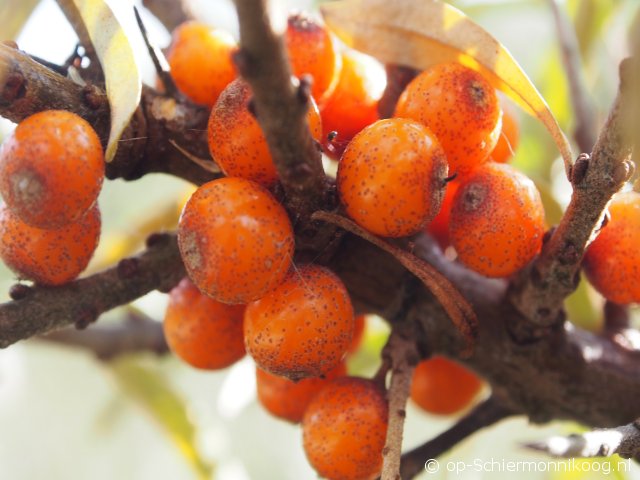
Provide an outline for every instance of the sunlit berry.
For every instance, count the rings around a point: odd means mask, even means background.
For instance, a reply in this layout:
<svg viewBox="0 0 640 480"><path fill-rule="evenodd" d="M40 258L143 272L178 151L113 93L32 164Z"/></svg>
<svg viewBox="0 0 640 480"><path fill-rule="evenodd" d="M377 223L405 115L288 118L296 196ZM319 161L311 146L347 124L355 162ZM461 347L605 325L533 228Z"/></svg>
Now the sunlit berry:
<svg viewBox="0 0 640 480"><path fill-rule="evenodd" d="M439 212L427 226L427 232L433 236L443 250L450 245L449 230L450 216L454 198L459 186L459 181L451 181L447 183L445 195Z"/></svg>
<svg viewBox="0 0 640 480"><path fill-rule="evenodd" d="M240 78L233 82L222 92L211 113L208 125L208 140L210 152L217 163L226 175L249 179L269 187L278 180L278 175L269 150L265 137L259 124L254 116L249 110L248 106L251 96L250 86ZM308 110L307 119L313 136L318 142L322 134L320 114L312 98Z"/></svg>
<svg viewBox="0 0 640 480"><path fill-rule="evenodd" d="M445 152L451 174L465 175L478 165L487 160L497 142L501 129L501 111L495 90L483 76L475 71L456 63L438 64L426 70L416 77L407 87L399 99L394 116L414 119L429 127L437 137Z"/></svg>
<svg viewBox="0 0 640 480"><path fill-rule="evenodd" d="M272 415L294 423L299 423L302 419L305 410L312 399L324 385L334 378L346 375L346 366L341 362L337 367L330 371L323 377L316 377L306 378L295 382L283 377L271 374L259 368L256 369L257 396L259 401Z"/></svg>
<svg viewBox="0 0 640 480"><path fill-rule="evenodd" d="M386 74L384 68L373 58L353 50L349 49L342 52L342 67L336 88L323 105L320 111L322 121L325 150L329 155L337 159L341 156L347 145L355 135L367 126L378 120L378 102L384 90ZM327 139L329 134L333 131L337 132L337 137L330 143Z"/></svg>
<svg viewBox="0 0 640 480"><path fill-rule="evenodd" d="M458 254L459 260L472 269L486 276L493 277L506 277L516 272L529 263L541 248L545 228L544 211L540 195L533 182L527 177L509 165L490 162L478 168L461 183L453 202L450 219L450 239Z"/></svg>
<svg viewBox="0 0 640 480"><path fill-rule="evenodd" d="M518 114L513 104L503 95L499 95L499 99L502 111L503 111L501 132L497 143L490 157L494 162L505 163L512 159L516 151L519 144L519 127Z"/></svg>
<svg viewBox="0 0 640 480"><path fill-rule="evenodd" d="M616 195L611 202L608 209L611 218L588 248L584 260L585 272L590 283L606 298L611 301L619 304L640 303L640 250L638 241L640 237L640 194L636 192L627 192Z"/></svg>
<svg viewBox="0 0 640 480"><path fill-rule="evenodd" d="M444 415L453 414L468 407L477 396L482 387L482 382L475 374L459 364L440 356L436 356L419 363L414 371L411 387L411 399L424 410L431 413Z"/></svg>
<svg viewBox="0 0 640 480"><path fill-rule="evenodd" d="M196 368L213 370L224 368L234 363L245 355L242 325L245 307L241 305L229 305L221 303L202 294L186 277L171 291L163 325L165 337L170 348L179 358Z"/></svg>
<svg viewBox="0 0 640 480"><path fill-rule="evenodd" d="M220 302L234 304L244 304L259 298L282 282L290 266L294 248L293 232L288 216L282 205L275 200L265 188L256 183L241 178L222 178L203 185L193 194L185 206L179 222L178 239L181 254L190 278L203 293Z"/></svg>
<svg viewBox="0 0 640 480"><path fill-rule="evenodd" d="M336 47L336 43L331 32L317 19L303 13L298 13L288 17L288 24L285 36L286 46L293 73L298 77L306 74L313 76L312 95L321 105L335 87L341 66L341 57Z"/></svg>
<svg viewBox="0 0 640 480"><path fill-rule="evenodd" d="M20 220L5 204L0 209L0 256L6 265L22 279L27 279L43 285L62 285L76 278L87 266L99 242L101 226L100 213L97 204L92 208L79 220L56 229L41 229L30 226Z"/></svg>
<svg viewBox="0 0 640 480"><path fill-rule="evenodd" d="M345 151L338 166L337 183L340 199L348 215L362 227L373 233L388 237L400 237L418 233L438 212L444 195L447 172L446 160L442 149L432 132L422 124L408 119L395 118L377 121L356 135Z"/></svg>
<svg viewBox="0 0 640 480"><path fill-rule="evenodd" d="M352 377L344 377L334 380L320 390L307 407L302 424L304 450L310 463L319 475L330 480L356 480L376 478L380 473L382 466L382 451L384 447L388 423L388 407L384 392L374 383L367 379Z"/></svg>
<svg viewBox="0 0 640 480"><path fill-rule="evenodd" d="M269 372L295 380L307 377L321 376L337 366L347 352L354 330L354 318L352 305L345 287L338 277L326 268L313 265L307 265L291 271L283 283L260 299L247 305L244 327L246 349L259 367Z"/></svg>
<svg viewBox="0 0 640 480"><path fill-rule="evenodd" d="M56 228L78 221L94 204L100 192L104 176L104 158L100 140L88 122L71 112L54 110L37 113L23 120L5 141L0 150L0 192L12 212L29 225L40 228Z"/></svg>
<svg viewBox="0 0 640 480"><path fill-rule="evenodd" d="M178 88L194 102L211 107L225 87L236 77L236 71L232 58L232 54L237 48L236 42L230 34L195 21L189 21L178 26L173 32L171 44L167 52L167 59L171 69L171 74Z"/></svg>

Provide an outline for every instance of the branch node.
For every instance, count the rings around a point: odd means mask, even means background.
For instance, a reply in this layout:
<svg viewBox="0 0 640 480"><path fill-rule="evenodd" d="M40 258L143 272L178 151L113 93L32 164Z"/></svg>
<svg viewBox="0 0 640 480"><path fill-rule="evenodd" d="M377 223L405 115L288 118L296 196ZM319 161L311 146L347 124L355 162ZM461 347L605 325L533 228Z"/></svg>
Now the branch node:
<svg viewBox="0 0 640 480"><path fill-rule="evenodd" d="M12 300L21 300L27 297L33 290L30 286L20 283L11 286L9 290L9 295Z"/></svg>
<svg viewBox="0 0 640 480"><path fill-rule="evenodd" d="M570 173L570 177L571 183L575 186L581 183L585 176L587 172L589 165L590 159L590 155L586 153L581 153L574 164L571 168Z"/></svg>
<svg viewBox="0 0 640 480"><path fill-rule="evenodd" d="M119 277L124 280L129 279L136 275L139 270L139 262L136 257L122 259L117 266L117 272Z"/></svg>

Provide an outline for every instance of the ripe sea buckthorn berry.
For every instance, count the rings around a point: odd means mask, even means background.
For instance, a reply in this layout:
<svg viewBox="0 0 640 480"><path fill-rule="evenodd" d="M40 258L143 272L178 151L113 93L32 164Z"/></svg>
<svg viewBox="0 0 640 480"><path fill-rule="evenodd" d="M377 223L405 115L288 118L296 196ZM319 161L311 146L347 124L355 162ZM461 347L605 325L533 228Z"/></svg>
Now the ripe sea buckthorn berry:
<svg viewBox="0 0 640 480"><path fill-rule="evenodd" d="M485 161L496 145L501 129L501 110L495 90L483 76L475 71L456 63L438 64L421 73L408 85L398 101L394 116L414 119L429 127L437 137L445 152L451 174L466 175L477 165Z"/></svg>
<svg viewBox="0 0 640 480"><path fill-rule="evenodd" d="M507 163L514 155L519 143L519 124L516 110L513 104L503 95L499 95L500 104L503 112L501 132L496 146L490 156L493 161L500 163Z"/></svg>
<svg viewBox="0 0 640 480"><path fill-rule="evenodd" d="M361 226L374 234L390 237L400 237L414 234L423 228L439 211L444 194L447 165L443 151L433 133L423 125L410 119L397 118L378 121L362 130L347 147L338 165L337 184L339 195L348 215Z"/></svg>
<svg viewBox="0 0 640 480"><path fill-rule="evenodd" d="M37 113L23 120L5 141L0 150L0 192L9 208L24 222L35 227L53 229L78 221L94 204L100 192L104 176L104 160L102 148L99 138L88 122L72 112L54 110Z"/></svg>
<svg viewBox="0 0 640 480"><path fill-rule="evenodd" d="M294 243L292 227L286 212L264 187L248 180L237 178L221 178L207 183L196 190L185 206L179 221L178 240L181 255L190 278L203 293L220 302L232 304L244 304L257 299L280 284L286 276L294 250Z"/></svg>
<svg viewBox="0 0 640 480"><path fill-rule="evenodd" d="M177 27L172 34L172 41L167 53L167 59L171 69L171 74L178 88L194 102L211 107L225 87L236 77L236 71L232 58L232 54L237 48L237 44L231 35L225 31L213 29L205 24L193 21L188 21Z"/></svg>
<svg viewBox="0 0 640 480"><path fill-rule="evenodd" d="M267 143L261 128L254 116L249 110L248 106L251 96L251 91L249 85L241 79L237 79L225 88L212 110L208 125L208 140L210 152L217 163L226 175L250 179L268 187L276 182L278 177ZM307 118L313 137L319 141L322 134L322 128L319 112L313 100L310 102Z"/></svg>
<svg viewBox="0 0 640 480"><path fill-rule="evenodd" d="M414 371L411 387L411 399L424 410L431 413L445 415L455 413L468 407L482 388L482 382L476 375L459 364L440 356L437 356L419 363Z"/></svg>
<svg viewBox="0 0 640 480"><path fill-rule="evenodd" d="M446 190L439 213L434 218L427 226L427 232L431 234L436 240L441 248L443 250L450 245L449 230L450 216L454 198L459 186L459 182L455 181L451 181L447 183Z"/></svg>
<svg viewBox="0 0 640 480"><path fill-rule="evenodd" d="M86 268L98 244L101 227L100 213L97 204L76 222L65 225L57 229L41 229L30 226L23 222L4 204L0 209L0 256L7 266L21 278L28 279L43 285L61 285L73 280Z"/></svg>
<svg viewBox="0 0 640 480"><path fill-rule="evenodd" d="M336 87L320 110L322 121L325 150L332 157L339 158L342 154L347 145L356 134L379 118L377 107L385 86L385 71L381 64L371 57L350 49L342 52L342 67ZM327 136L333 131L338 132L337 139L328 145Z"/></svg>
<svg viewBox="0 0 640 480"><path fill-rule="evenodd" d="M256 369L257 396L260 402L272 415L294 423L300 423L309 403L322 387L335 378L346 375L346 366L341 362L337 367L327 373L324 378L318 377L306 378L296 382L283 377L271 374L259 368Z"/></svg>
<svg viewBox="0 0 640 480"><path fill-rule="evenodd" d="M370 380L353 377L342 377L334 380L322 388L307 407L302 423L304 450L309 461L319 475L330 480L359 480L376 478L380 473L383 460L382 456L388 423L388 405L383 391Z"/></svg>
<svg viewBox="0 0 640 480"><path fill-rule="evenodd" d="M285 280L276 288L257 301L247 305L244 324L245 344L247 351L263 370L295 380L324 375L340 363L348 349L354 330L353 310L349 296L341 280L325 267L308 265L291 271Z"/></svg>
<svg viewBox="0 0 640 480"><path fill-rule="evenodd" d="M341 62L341 57L336 47L336 43L330 31L318 20L303 13L299 13L289 16L285 40L289 58L294 75L298 77L307 74L313 76L312 95L321 105L335 87L339 74Z"/></svg>
<svg viewBox="0 0 640 480"><path fill-rule="evenodd" d="M619 304L640 303L640 251L638 247L638 238L640 238L640 194L636 192L627 192L616 195L609 206L610 219L588 248L584 260L585 272L589 281L606 299Z"/></svg>
<svg viewBox="0 0 640 480"><path fill-rule="evenodd" d="M165 337L170 348L177 356L192 366L201 369L222 369L242 358L245 354L242 324L245 307L241 305L229 305L221 303L202 294L186 277L171 291L163 325Z"/></svg>
<svg viewBox="0 0 640 480"><path fill-rule="evenodd" d="M457 252L460 261L477 272L490 277L503 277L511 275L525 266L540 251L545 228L544 211L540 195L533 182L527 177L509 165L490 162L478 168L462 182L454 198L450 218L450 239Z"/></svg>

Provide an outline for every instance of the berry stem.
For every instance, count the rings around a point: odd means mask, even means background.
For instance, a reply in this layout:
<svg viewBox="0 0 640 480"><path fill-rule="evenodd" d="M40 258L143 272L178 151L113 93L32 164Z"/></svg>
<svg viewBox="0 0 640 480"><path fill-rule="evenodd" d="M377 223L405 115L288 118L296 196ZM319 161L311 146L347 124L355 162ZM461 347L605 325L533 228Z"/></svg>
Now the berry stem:
<svg viewBox="0 0 640 480"><path fill-rule="evenodd" d="M240 29L240 50L236 56L236 63L241 74L251 86L258 121L264 132L278 173L286 194L298 213L309 214L319 207L324 197L326 182L321 160L321 152L311 135L306 118L308 106L308 89L305 82L292 81L292 71L288 61L282 34L285 24L274 26L282 19L270 18L268 0L236 0Z"/></svg>
<svg viewBox="0 0 640 480"><path fill-rule="evenodd" d="M584 156L572 167L581 169L578 175L571 174L573 191L570 203L560 223L544 246L537 260L514 281L509 295L513 304L523 315L522 321L510 325L511 333L518 339L525 342L547 334L550 330L563 323L565 318L562 309L564 299L575 290L579 280L579 272L585 249L604 220L606 208L613 195L621 189L633 173L632 166L629 160L632 150L633 135L629 131L632 121L633 72L634 58L622 61L620 68L620 89L589 160Z"/></svg>
<svg viewBox="0 0 640 480"><path fill-rule="evenodd" d="M401 329L409 324L396 324L384 351L390 358L392 369L391 381L387 395L389 406L389 416L386 440L383 452L383 466L381 480L395 480L400 478L400 470L404 424L406 416L406 404L409 397L413 372L419 360L420 356L416 346L415 335L405 335Z"/></svg>
<svg viewBox="0 0 640 480"><path fill-rule="evenodd" d="M480 430L515 414L502 405L495 397L491 396L481 403L449 429L426 443L402 455L402 460L400 474L402 479L412 479L425 469L430 472L437 471L437 464L434 463L436 470L429 470L428 461L436 459L463 440Z"/></svg>

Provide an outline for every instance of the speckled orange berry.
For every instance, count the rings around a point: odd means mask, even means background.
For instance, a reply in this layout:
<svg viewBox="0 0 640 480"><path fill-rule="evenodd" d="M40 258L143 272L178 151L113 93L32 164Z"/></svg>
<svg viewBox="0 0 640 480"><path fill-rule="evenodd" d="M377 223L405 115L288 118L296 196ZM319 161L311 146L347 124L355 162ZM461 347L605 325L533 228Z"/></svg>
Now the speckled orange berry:
<svg viewBox="0 0 640 480"><path fill-rule="evenodd" d="M171 69L171 74L178 88L194 102L211 107L225 87L236 77L236 71L232 58L232 54L237 48L237 44L231 35L225 31L214 29L204 24L194 21L189 21L177 27L172 34L172 41L167 53L167 59Z"/></svg>
<svg viewBox="0 0 640 480"><path fill-rule="evenodd" d="M27 225L18 218L5 204L0 209L0 256L7 266L22 278L44 285L61 285L73 280L86 268L98 244L101 226L100 213L97 204L92 208L78 221L56 229L41 229Z"/></svg>
<svg viewBox="0 0 640 480"><path fill-rule="evenodd" d="M517 112L513 104L503 95L499 95L499 99L502 111L503 111L501 132L497 143L490 156L491 160L501 163L505 163L512 159L519 144L519 125Z"/></svg>
<svg viewBox="0 0 640 480"><path fill-rule="evenodd" d="M338 193L348 215L362 227L375 234L390 237L400 237L414 234L423 228L438 212L444 195L447 166L443 151L435 137L427 127L413 120L396 118L381 120L367 127L354 138L345 151L338 166L337 179Z"/></svg>
<svg viewBox="0 0 640 480"><path fill-rule="evenodd" d="M490 162L478 168L461 183L454 199L450 219L450 239L457 252L460 261L475 271L490 277L506 277L516 272L529 263L541 248L545 226L543 205L538 190L530 179L509 165Z"/></svg>
<svg viewBox="0 0 640 480"><path fill-rule="evenodd" d="M358 315L355 318L354 331L352 339L348 349L348 353L353 353L358 350L363 340L366 322L366 315Z"/></svg>
<svg viewBox="0 0 640 480"><path fill-rule="evenodd" d="M464 367L439 355L430 359L420 362L414 371L411 387L411 399L424 410L431 413L444 415L453 414L468 407L482 389L482 382L476 375Z"/></svg>
<svg viewBox="0 0 640 480"><path fill-rule="evenodd" d="M353 309L346 289L338 277L326 268L313 265L308 265L291 271L283 283L260 299L248 305L245 315L244 330L246 349L260 368L274 374L297 380L307 377L322 376L339 364L348 349L354 330L354 320Z"/></svg>
<svg viewBox="0 0 640 480"><path fill-rule="evenodd" d="M384 447L388 423L388 407L384 392L370 380L353 377L343 377L334 380L320 390L307 407L302 424L304 450L309 461L319 475L330 480L353 480L374 479L379 475L382 467L382 451Z"/></svg>
<svg viewBox="0 0 640 480"><path fill-rule="evenodd" d="M259 368L256 369L257 398L266 410L275 416L293 423L301 422L305 410L312 399L324 385L334 378L346 375L346 366L341 362L337 367L329 371L323 378L319 377L308 378L295 382L283 377L271 374Z"/></svg>
<svg viewBox="0 0 640 480"><path fill-rule="evenodd" d="M501 129L501 111L495 90L482 75L457 63L448 63L434 66L418 75L407 87L399 99L394 116L414 119L429 127L437 137L445 152L451 174L463 175L469 173L473 168L486 160L496 145Z"/></svg>
<svg viewBox="0 0 640 480"><path fill-rule="evenodd" d="M71 112L54 110L37 113L23 120L5 141L0 150L0 192L9 208L24 222L35 227L53 229L79 220L94 204L100 192L104 176L104 159L100 140L88 122Z"/></svg>
<svg viewBox="0 0 640 480"><path fill-rule="evenodd" d="M427 226L427 232L433 236L443 250L450 245L449 230L450 216L454 198L459 186L459 182L455 181L452 181L447 183L445 195L439 212Z"/></svg>
<svg viewBox="0 0 640 480"><path fill-rule="evenodd" d="M248 180L237 178L222 178L203 185L193 194L185 206L179 222L178 239L181 255L190 278L203 293L220 302L232 304L244 304L259 298L282 282L289 268L294 249L293 231L286 212L264 187Z"/></svg>
<svg viewBox="0 0 640 480"><path fill-rule="evenodd" d="M187 363L196 368L212 370L225 368L242 358L245 354L242 326L245 307L241 305L229 305L218 302L202 294L186 277L171 291L163 325L165 337L172 352Z"/></svg>
<svg viewBox="0 0 640 480"><path fill-rule="evenodd" d="M585 272L589 281L606 299L619 304L640 303L640 251L639 247L640 231L640 194L636 192L625 192L615 196L609 206L610 219L588 248L584 260Z"/></svg>
<svg viewBox="0 0 640 480"><path fill-rule="evenodd" d="M240 78L233 82L222 92L211 113L208 125L208 140L210 152L217 163L226 175L249 179L269 187L277 181L278 175L261 127L248 108L248 104L251 97L251 90L247 83ZM319 111L312 99L309 107L307 118L313 137L319 141L322 134L322 129Z"/></svg>
<svg viewBox="0 0 640 480"><path fill-rule="evenodd" d="M332 34L319 20L303 13L298 13L288 17L288 25L285 37L287 50L293 73L298 77L307 74L313 76L312 95L322 104L335 87L341 66L341 57L336 48L336 44Z"/></svg>
<svg viewBox="0 0 640 480"><path fill-rule="evenodd" d="M377 108L384 89L386 75L383 66L373 58L351 49L342 52L342 67L336 87L320 110L322 121L325 150L331 157L339 158L348 144L354 136L364 128L379 119ZM337 131L337 136L334 141L328 142L328 134L333 131Z"/></svg>

